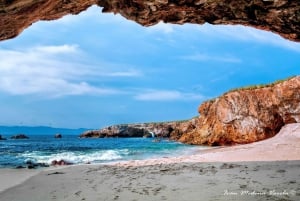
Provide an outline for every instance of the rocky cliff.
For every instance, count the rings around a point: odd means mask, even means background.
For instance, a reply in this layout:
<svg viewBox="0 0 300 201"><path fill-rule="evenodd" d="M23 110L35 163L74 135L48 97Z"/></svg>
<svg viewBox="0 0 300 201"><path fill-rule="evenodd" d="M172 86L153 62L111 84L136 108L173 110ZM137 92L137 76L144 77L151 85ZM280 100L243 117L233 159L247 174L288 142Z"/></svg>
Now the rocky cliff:
<svg viewBox="0 0 300 201"><path fill-rule="evenodd" d="M289 40L300 41L300 1L296 0L291 1L287 0L180 0L176 1L170 0L0 0L0 40L12 38L16 36L33 23L40 20L52 20L57 19L67 14L77 14L86 9L92 5L97 5L103 8L103 12L108 12L119 13L126 18L145 26L150 26L162 21L169 23L181 24L186 23L202 24L206 22L213 24L240 24L274 32Z"/></svg>
<svg viewBox="0 0 300 201"><path fill-rule="evenodd" d="M262 140L276 135L284 125L291 123L300 123L300 75L286 80L267 85L249 87L230 91L215 99L207 101L200 105L199 110L200 116L190 120L173 122L157 123L129 124L115 125L98 130L88 131L82 134L80 137L94 137L98 138L107 137L150 137L152 132L159 137L165 137L185 143L197 145L213 145L211 146L223 145L244 144Z"/></svg>
<svg viewBox="0 0 300 201"><path fill-rule="evenodd" d="M180 121L169 122L153 123L127 124L123 124L106 127L102 129L98 130L93 130L87 131L80 135L81 138L95 138L118 137L154 137L158 137L169 138L173 140L178 140L182 135L184 133L192 131L195 127L197 119L190 119L192 120Z"/></svg>
<svg viewBox="0 0 300 201"><path fill-rule="evenodd" d="M300 76L298 76L287 80L264 86L246 88L229 92L215 99L203 103L199 108L200 116L194 130L190 132L186 132L180 137L179 141L191 144L224 145L248 143L265 139L273 136L278 133L281 128L286 124L300 122Z"/></svg>

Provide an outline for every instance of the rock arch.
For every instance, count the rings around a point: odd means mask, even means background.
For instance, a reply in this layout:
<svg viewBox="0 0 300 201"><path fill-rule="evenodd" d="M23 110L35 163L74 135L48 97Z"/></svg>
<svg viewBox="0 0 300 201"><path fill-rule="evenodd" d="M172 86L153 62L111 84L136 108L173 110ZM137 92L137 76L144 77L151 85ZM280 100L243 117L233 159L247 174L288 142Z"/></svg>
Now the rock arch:
<svg viewBox="0 0 300 201"><path fill-rule="evenodd" d="M300 1L276 0L175 0L79 0L0 0L0 40L4 40L15 37L32 24L40 20L54 20L68 14L77 14L85 10L92 5L97 5L103 8L102 12L108 12L119 13L127 19L135 21L144 26L150 26L162 21L169 23L183 24L187 23L202 24L206 22L213 24L237 24L254 27L260 29L270 31L276 33L289 40L300 42Z"/></svg>

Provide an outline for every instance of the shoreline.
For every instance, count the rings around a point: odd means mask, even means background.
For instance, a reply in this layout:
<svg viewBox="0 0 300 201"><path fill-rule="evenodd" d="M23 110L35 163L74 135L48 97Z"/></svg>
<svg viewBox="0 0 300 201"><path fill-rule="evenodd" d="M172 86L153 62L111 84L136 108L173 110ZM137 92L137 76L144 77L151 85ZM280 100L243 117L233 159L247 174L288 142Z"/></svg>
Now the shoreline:
<svg viewBox="0 0 300 201"><path fill-rule="evenodd" d="M300 160L300 123L296 123L294 124L289 124L283 127L278 134L271 138L257 142L252 143L248 144L238 145L227 147L220 147L209 149L199 149L198 153L188 156L184 156L168 158L163 158L143 160L134 160L122 162L113 162L110 164L120 165L131 166L129 165L139 166L161 164L179 163L208 162L248 162L271 161L295 161Z"/></svg>
<svg viewBox="0 0 300 201"><path fill-rule="evenodd" d="M171 189L167 185L173 186L172 182L178 182L178 191L185 195L193 195L186 201L197 200L198 196L190 190L196 190L194 186L202 185L205 191L201 192L205 194L208 200L215 196L219 196L220 200L232 200L236 199L251 200L264 199L271 196L270 191L286 194L284 190L289 189L288 195L280 195L279 199L297 200L300 190L296 182L300 180L299 170L300 166L300 123L285 125L277 135L269 139L249 144L203 150L196 154L188 156L119 162L112 162L104 164L93 164L53 167L35 170L21 169L0 169L0 197L9 200L22 201L47 200L99 200L98 191L108 200L139 200L141 195L151 195L146 200L170 200L169 196L178 201L186 200L175 196L177 191L175 187ZM213 179L216 174L220 181L215 182L214 188L219 189L219 192L213 192L213 188L206 191L206 183ZM161 181L165 187L151 194L147 189L160 186ZM242 190L246 194L256 191L264 195L245 196L241 197ZM250 181L253 177L261 188L255 189ZM135 192L134 188L139 189L144 185L143 192ZM238 189L234 182L245 187ZM94 186L89 186L89 183L98 183ZM154 186L153 177L157 182ZM38 195L34 200L32 195ZM161 193L162 197L155 197ZM194 177L200 179L194 181ZM127 191L130 186L131 191ZM79 191L74 192L75 188ZM247 184L243 184L247 180Z"/></svg>

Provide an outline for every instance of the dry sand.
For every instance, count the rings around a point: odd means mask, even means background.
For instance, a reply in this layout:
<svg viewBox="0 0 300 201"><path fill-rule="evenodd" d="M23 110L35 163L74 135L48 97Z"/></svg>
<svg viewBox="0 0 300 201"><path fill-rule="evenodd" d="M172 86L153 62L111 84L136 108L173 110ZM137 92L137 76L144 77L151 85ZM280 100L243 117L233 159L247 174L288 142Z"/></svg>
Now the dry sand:
<svg viewBox="0 0 300 201"><path fill-rule="evenodd" d="M0 193L5 190L11 187L16 186L22 183L33 176L38 174L41 171L33 170L29 170L8 169L0 169ZM0 197L0 201L2 201L1 196Z"/></svg>
<svg viewBox="0 0 300 201"><path fill-rule="evenodd" d="M215 149L186 157L167 158L142 161L134 161L102 165L92 165L70 166L63 168L55 168L43 170L0 170L0 201L48 201L52 200L67 201L103 201L107 200L136 201L157 201L161 200L180 201L219 200L276 200L300 200L300 124L291 124L283 128L278 135L270 139L250 144Z"/></svg>

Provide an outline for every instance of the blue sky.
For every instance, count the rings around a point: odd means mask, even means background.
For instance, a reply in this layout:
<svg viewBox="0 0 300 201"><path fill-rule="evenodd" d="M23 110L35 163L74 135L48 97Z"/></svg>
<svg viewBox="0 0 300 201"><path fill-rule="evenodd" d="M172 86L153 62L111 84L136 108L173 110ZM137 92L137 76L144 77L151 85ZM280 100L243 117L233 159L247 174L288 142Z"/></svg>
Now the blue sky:
<svg viewBox="0 0 300 201"><path fill-rule="evenodd" d="M296 43L285 40L275 34L241 26L183 25L159 24L155 26L146 28L125 19L119 15L101 14L101 8L93 7L77 16L68 16L56 21L34 23L17 38L0 42L0 108L1 112L0 125L43 125L57 127L77 128L81 127L92 128L98 128L112 124L125 123L163 121L188 119L197 115L197 109L201 102L220 95L233 88L254 84L266 83L291 76L300 74L300 43Z"/></svg>

